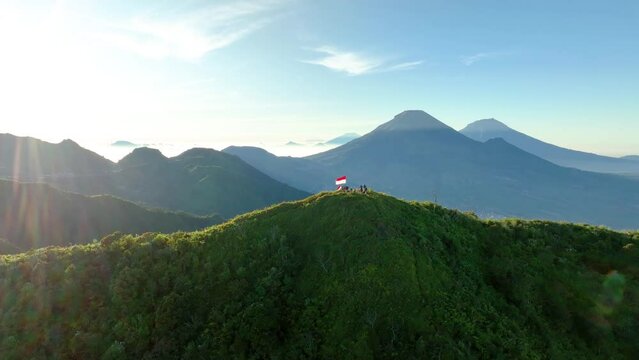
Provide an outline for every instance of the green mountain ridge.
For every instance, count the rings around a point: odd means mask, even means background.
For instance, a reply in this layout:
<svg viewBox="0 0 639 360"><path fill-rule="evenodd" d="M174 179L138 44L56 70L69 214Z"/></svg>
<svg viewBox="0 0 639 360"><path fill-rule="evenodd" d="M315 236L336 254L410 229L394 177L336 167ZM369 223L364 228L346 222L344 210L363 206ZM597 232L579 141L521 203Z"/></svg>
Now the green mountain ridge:
<svg viewBox="0 0 639 360"><path fill-rule="evenodd" d="M615 232L593 226L517 220L487 221L429 203L407 202L381 194L331 192L249 213L212 228L192 233L107 236L96 244L37 250L17 255L0 257L0 353L7 359L38 358L166 359L177 358L381 359L454 358L631 358L639 352L638 334L639 298L639 234Z"/></svg>
<svg viewBox="0 0 639 360"><path fill-rule="evenodd" d="M90 242L94 239L99 239L116 231L141 234L150 231L173 232L180 230L192 231L223 222L220 216L208 216L204 217L155 209L147 209L128 201L109 196L86 196L61 191L45 184L20 183L0 180L0 239L0 253L14 253L28 250L32 248Z"/></svg>

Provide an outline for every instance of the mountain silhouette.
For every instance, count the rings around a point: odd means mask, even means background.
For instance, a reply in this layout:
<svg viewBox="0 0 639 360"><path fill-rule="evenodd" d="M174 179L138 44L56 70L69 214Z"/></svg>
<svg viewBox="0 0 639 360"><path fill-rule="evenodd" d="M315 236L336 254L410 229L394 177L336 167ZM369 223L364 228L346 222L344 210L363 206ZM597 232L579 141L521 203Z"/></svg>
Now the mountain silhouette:
<svg viewBox="0 0 639 360"><path fill-rule="evenodd" d="M501 138L509 143L522 149L523 150L552 162L558 165L575 168L588 171L608 173L631 174L639 174L639 163L631 161L631 159L618 158L610 157L568 149L547 143L512 129L506 125L494 119L485 119L471 123L459 132L475 140L482 142L492 139Z"/></svg>
<svg viewBox="0 0 639 360"><path fill-rule="evenodd" d="M127 155L118 162L118 166L124 169L132 167L148 165L149 164L165 163L168 162L168 158L163 155L159 150L147 147L141 147L134 149L131 153Z"/></svg>
<svg viewBox="0 0 639 360"><path fill-rule="evenodd" d="M337 137L331 139L323 143L317 145L338 145L336 146L342 145L359 137L360 137L360 135L356 133L346 133Z"/></svg>
<svg viewBox="0 0 639 360"><path fill-rule="evenodd" d="M112 143L111 142L111 146L118 147L130 147L132 148L140 146L140 145L134 143L129 141L123 140L119 140Z"/></svg>
<svg viewBox="0 0 639 360"><path fill-rule="evenodd" d="M223 152L237 156L252 166L271 177L297 188L313 193L332 188L333 174L328 168L323 165L307 159L287 156L279 157L263 149L257 147L243 146L230 146L223 150Z"/></svg>
<svg viewBox="0 0 639 360"><path fill-rule="evenodd" d="M9 134L0 134L0 177L23 181L35 181L43 177L52 177L67 176L75 174L88 175L93 175L107 173L114 169L114 163L95 153L81 147L71 140L65 140L56 144L29 137L19 137Z"/></svg>

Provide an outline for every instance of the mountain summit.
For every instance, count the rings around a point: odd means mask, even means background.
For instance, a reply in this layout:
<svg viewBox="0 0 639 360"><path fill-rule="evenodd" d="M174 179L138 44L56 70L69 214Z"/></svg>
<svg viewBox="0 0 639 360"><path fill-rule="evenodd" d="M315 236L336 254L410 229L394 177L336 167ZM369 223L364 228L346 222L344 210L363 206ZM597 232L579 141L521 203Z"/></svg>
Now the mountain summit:
<svg viewBox="0 0 639 360"><path fill-rule="evenodd" d="M507 142L525 151L540 157L561 166L570 167L582 170L605 173L634 174L639 174L639 163L629 159L608 157L590 153L572 150L554 145L540 140L515 130L500 122L494 119L483 119L472 123L460 131L463 134L476 141L485 142L492 139L501 138Z"/></svg>
<svg viewBox="0 0 639 360"><path fill-rule="evenodd" d="M493 118L489 118L476 121L470 124L465 128L461 132L465 134L474 134L473 139L480 141L484 141L489 140L494 137L486 138L481 138L482 134L487 133L498 131L508 131L513 130L505 124Z"/></svg>
<svg viewBox="0 0 639 360"><path fill-rule="evenodd" d="M83 148L73 141L68 139L56 144L29 137L20 137L9 134L0 134L0 178L7 178L20 181L37 182L43 177L67 176L71 174L96 175L107 173L114 169L114 164L110 161L99 155Z"/></svg>
<svg viewBox="0 0 639 360"><path fill-rule="evenodd" d="M155 163L160 163L164 162L168 160L159 150L147 147L140 147L133 150L133 151L118 162L119 166L124 168L134 166L138 166L146 164Z"/></svg>
<svg viewBox="0 0 639 360"><path fill-rule="evenodd" d="M374 130L377 131L402 131L425 130L437 130L448 129L453 130L450 127L424 111L420 110L407 110L397 115L391 120L381 125Z"/></svg>

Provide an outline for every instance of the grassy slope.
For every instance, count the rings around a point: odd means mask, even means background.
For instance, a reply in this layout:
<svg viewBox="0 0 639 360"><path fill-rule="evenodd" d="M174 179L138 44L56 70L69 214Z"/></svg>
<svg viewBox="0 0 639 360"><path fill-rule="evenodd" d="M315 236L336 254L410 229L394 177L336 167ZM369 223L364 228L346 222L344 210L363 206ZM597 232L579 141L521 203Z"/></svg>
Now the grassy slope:
<svg viewBox="0 0 639 360"><path fill-rule="evenodd" d="M123 358L400 358L628 358L639 352L639 301L638 233L625 234L588 226L520 221L487 222L430 204L405 202L380 194L323 193L307 199L244 215L224 224L199 232L168 235L110 236L97 244L42 250L0 258L0 352L7 358L45 357L118 359Z"/></svg>
<svg viewBox="0 0 639 360"><path fill-rule="evenodd" d="M150 231L174 232L180 230L196 230L222 222L219 216L200 217L184 213L178 213L144 208L131 202L108 196L86 196L59 191L47 185L11 182L0 180L0 237L7 239L4 245L0 245L0 253L14 253L34 248L55 245L66 245L74 243L86 243L103 237L116 231L139 234Z"/></svg>

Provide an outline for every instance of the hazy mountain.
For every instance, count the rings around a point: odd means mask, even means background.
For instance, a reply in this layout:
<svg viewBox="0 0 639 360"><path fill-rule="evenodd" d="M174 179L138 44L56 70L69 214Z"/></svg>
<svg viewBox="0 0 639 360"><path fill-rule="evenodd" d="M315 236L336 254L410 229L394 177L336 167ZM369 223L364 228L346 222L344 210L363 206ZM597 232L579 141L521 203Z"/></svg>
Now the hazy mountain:
<svg viewBox="0 0 639 360"><path fill-rule="evenodd" d="M124 140L119 140L112 143L111 146L120 147L137 147L140 145Z"/></svg>
<svg viewBox="0 0 639 360"><path fill-rule="evenodd" d="M170 160L162 154L159 150L147 147L141 147L135 149L129 154L123 158L118 162L118 166L121 170L135 167L139 166L143 166L147 164L161 164L165 163Z"/></svg>
<svg viewBox="0 0 639 360"><path fill-rule="evenodd" d="M410 199L434 199L448 206L476 211L484 216L510 216L572 221L606 225L618 228L639 228L639 182L614 176L587 172L560 167L520 149L500 139L490 140L484 143L475 141L461 134L422 111L405 111L368 134L345 145L308 158L329 166L336 173L351 175L352 184L366 183L376 189Z"/></svg>
<svg viewBox="0 0 639 360"><path fill-rule="evenodd" d="M82 148L71 140L66 140L59 144L51 144L36 139L2 135L0 139L0 177L48 183L63 190L87 195L110 194L150 206L195 213L199 215L218 214L229 217L283 201L303 198L309 194L281 183L260 172L237 157L209 149L191 149L174 158L167 158L158 150L144 147L136 149L116 164Z"/></svg>
<svg viewBox="0 0 639 360"><path fill-rule="evenodd" d="M630 156L625 156L621 158L623 159L635 161L639 161L639 155L628 155Z"/></svg>
<svg viewBox="0 0 639 360"><path fill-rule="evenodd" d="M334 176L325 166L310 160L304 158L286 157L279 157L260 148L246 146L242 147L234 146L230 146L222 151L237 156L252 166L269 176L277 180L288 184L296 188L311 192L317 192L333 188Z"/></svg>
<svg viewBox="0 0 639 360"><path fill-rule="evenodd" d="M429 204L402 201L376 193L323 193L303 201L288 203L242 216L223 225L198 233L166 235L149 234L134 238L113 236L103 239L99 245L45 250L3 258L0 262L0 352L6 359L29 359L52 353L61 358L108 359L197 359L203 357L217 359L472 359L479 358L494 359L632 359L639 351L639 321L638 233L619 233L593 227L543 222L487 221Z"/></svg>
<svg viewBox="0 0 639 360"><path fill-rule="evenodd" d="M60 143L55 144L28 137L19 137L9 134L0 134L0 177L24 181L32 181L44 177L62 177L74 174L92 175L110 172L115 167L112 162L97 154L81 147L76 143L70 140L65 140Z"/></svg>
<svg viewBox="0 0 639 360"><path fill-rule="evenodd" d="M271 155L266 162L255 155L255 150L235 153L250 163L279 180L309 191L333 188L333 179L339 175L347 175L351 185L365 184L374 189L407 199L436 201L450 207L474 211L485 217L516 217L550 219L608 225L615 228L639 228L639 182L611 175L594 173L561 167L524 151L500 139L478 142L463 135L422 111L406 111L371 132L340 147L302 159L279 158ZM304 167L314 169L314 175L302 174L298 169Z"/></svg>
<svg viewBox="0 0 639 360"><path fill-rule="evenodd" d="M286 143L285 146L303 146L302 144L294 142L295 141L290 141Z"/></svg>
<svg viewBox="0 0 639 360"><path fill-rule="evenodd" d="M283 201L303 198L309 194L279 182L262 173L235 156L210 149L194 148L172 158L167 158L156 149L138 148L117 163L117 170L107 176L93 177L78 177L57 181L55 186L85 194L111 194L150 206L183 211L203 215L214 213L229 217Z"/></svg>
<svg viewBox="0 0 639 360"><path fill-rule="evenodd" d="M459 132L477 141L484 142L491 139L501 138L509 143L518 147L523 150L562 166L575 168L588 171L611 173L639 173L639 163L634 162L629 159L609 157L590 153L572 150L553 145L539 140L517 131L494 119L484 119L472 123Z"/></svg>
<svg viewBox="0 0 639 360"><path fill-rule="evenodd" d="M321 145L342 145L347 143L355 139L360 137L360 135L356 133L346 133L344 134L327 141Z"/></svg>
<svg viewBox="0 0 639 360"><path fill-rule="evenodd" d="M4 238L4 245L0 242L0 253L16 252L44 246L86 243L117 231L136 234L148 232L174 232L179 230L191 231L222 222L222 218L218 216L200 217L183 213L175 213L153 209L147 209L130 202L109 196L96 196L90 197L61 191L45 184L20 183L0 180L0 238Z"/></svg>

